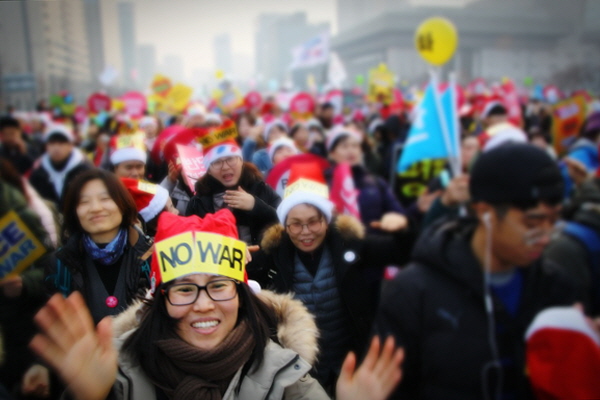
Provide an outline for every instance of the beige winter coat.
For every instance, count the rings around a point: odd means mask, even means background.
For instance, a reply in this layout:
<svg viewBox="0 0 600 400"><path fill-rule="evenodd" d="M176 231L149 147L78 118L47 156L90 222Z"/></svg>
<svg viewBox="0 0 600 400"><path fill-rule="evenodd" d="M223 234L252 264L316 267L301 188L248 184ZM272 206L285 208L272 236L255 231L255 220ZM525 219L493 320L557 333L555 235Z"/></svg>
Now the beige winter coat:
<svg viewBox="0 0 600 400"><path fill-rule="evenodd" d="M272 305L279 319L278 336L281 346L273 342L269 343L265 349L264 360L258 369L251 368L245 376L241 376L241 369L237 372L224 395L223 400L244 400L259 399L274 400L278 399L295 400L317 400L329 398L319 383L308 374L317 356L317 342L318 332L313 317L300 302L289 295L282 295L263 290L258 296L267 303ZM156 398L154 387L139 365L134 364L127 354L121 353L119 359L119 373L113 391L117 399L130 400L147 400ZM114 322L115 331L119 337L116 341L117 346L121 346L124 341L133 331L137 325L136 313L139 305L132 307L116 318ZM241 379L239 394L234 392Z"/></svg>

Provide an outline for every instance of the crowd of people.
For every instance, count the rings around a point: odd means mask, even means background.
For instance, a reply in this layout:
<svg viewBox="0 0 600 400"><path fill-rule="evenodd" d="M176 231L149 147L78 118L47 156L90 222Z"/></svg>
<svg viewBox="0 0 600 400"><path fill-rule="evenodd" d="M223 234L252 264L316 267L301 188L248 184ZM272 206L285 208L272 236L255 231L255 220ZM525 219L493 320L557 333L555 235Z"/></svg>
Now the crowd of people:
<svg viewBox="0 0 600 400"><path fill-rule="evenodd" d="M0 120L0 256L21 268L0 276L0 398L153 399L521 399L600 398L600 385L593 382L600 370L600 290L600 112L591 100L585 121L561 154L553 145L551 105L539 99L529 99L516 123L503 99L497 97L477 106L467 101L460 114L460 167L454 171L448 162L410 199L395 168L406 144L415 114L376 103L346 107L340 114L331 103L318 104L311 117L296 118L270 97L262 104L219 114L195 105L179 115L152 113L135 119L118 109L100 123L80 124L40 104L35 113L7 112ZM47 250L33 261L17 253L14 225ZM190 147L202 155L202 174L191 181L177 148Z"/></svg>

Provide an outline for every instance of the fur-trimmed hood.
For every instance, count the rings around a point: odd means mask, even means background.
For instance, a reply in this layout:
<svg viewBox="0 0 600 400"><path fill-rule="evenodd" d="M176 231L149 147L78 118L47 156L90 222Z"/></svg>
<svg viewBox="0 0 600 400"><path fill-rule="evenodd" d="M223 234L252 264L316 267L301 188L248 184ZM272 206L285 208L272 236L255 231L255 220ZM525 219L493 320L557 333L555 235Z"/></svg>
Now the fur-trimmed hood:
<svg viewBox="0 0 600 400"><path fill-rule="evenodd" d="M264 302L272 307L275 312L279 322L278 323L277 336L282 347L291 349L297 353L305 360L313 366L317 360L318 350L317 341L319 334L314 318L300 301L293 298L292 294L277 294L267 290L263 290L256 295ZM129 331L136 328L139 324L140 311L143 306L142 302L138 301L130 306L128 309L113 318L113 333L116 338Z"/></svg>
<svg viewBox="0 0 600 400"><path fill-rule="evenodd" d="M338 215L329 225L329 229L334 229L346 240L357 240L365 238L365 229L363 223L354 217L346 215ZM264 234L261 243L261 247L266 253L270 253L273 249L278 247L285 232L284 226L280 224L276 224L267 229Z"/></svg>

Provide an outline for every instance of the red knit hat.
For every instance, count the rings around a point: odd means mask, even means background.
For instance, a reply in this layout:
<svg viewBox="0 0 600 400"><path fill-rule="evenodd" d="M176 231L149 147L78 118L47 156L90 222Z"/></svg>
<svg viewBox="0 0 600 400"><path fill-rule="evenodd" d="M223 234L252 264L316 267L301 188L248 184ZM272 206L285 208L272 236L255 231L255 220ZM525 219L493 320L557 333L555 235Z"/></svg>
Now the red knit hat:
<svg viewBox="0 0 600 400"><path fill-rule="evenodd" d="M197 139L203 148L204 158L204 163L207 169L209 168L211 163L221 158L232 156L237 156L242 157L242 151L235 139L238 135L235 123L231 120L225 120L220 126L202 129Z"/></svg>
<svg viewBox="0 0 600 400"><path fill-rule="evenodd" d="M155 247L152 260L151 289L153 294L159 285L184 276L197 273L203 273L221 275L243 282L248 282L245 268L246 260L246 244L238 239L238 232L235 218L229 209L222 209L213 214L207 214L204 219L194 215L183 217L168 213L161 214L158 221L157 232L155 236Z"/></svg>
<svg viewBox="0 0 600 400"><path fill-rule="evenodd" d="M169 196L169 192L164 188L158 185L145 181L122 177L121 180L134 199L138 212L146 223L156 217L166 206Z"/></svg>

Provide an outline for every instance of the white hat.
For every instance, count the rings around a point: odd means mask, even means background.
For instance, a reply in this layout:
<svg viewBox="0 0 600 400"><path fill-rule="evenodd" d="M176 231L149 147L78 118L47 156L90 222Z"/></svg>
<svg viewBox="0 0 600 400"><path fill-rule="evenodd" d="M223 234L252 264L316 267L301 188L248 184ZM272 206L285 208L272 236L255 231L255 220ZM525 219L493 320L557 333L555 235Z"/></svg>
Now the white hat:
<svg viewBox="0 0 600 400"><path fill-rule="evenodd" d="M110 162L114 165L116 165L126 161L139 161L145 164L147 161L147 153L144 149L145 147L144 140L145 134L142 132L131 135L130 134L124 135L116 135L112 137L109 143L110 155Z"/></svg>
<svg viewBox="0 0 600 400"><path fill-rule="evenodd" d="M295 145L293 140L290 139L286 137L282 137L273 142L274 143L269 146L268 152L269 158L272 162L275 154L279 148L284 147L290 148L294 153L294 154L298 154L298 150Z"/></svg>
<svg viewBox="0 0 600 400"><path fill-rule="evenodd" d="M362 138L360 134L351 129L346 128L341 125L336 125L328 133L326 137L326 148L328 152L331 152L334 144L342 137L347 136L352 137L362 143Z"/></svg>
<svg viewBox="0 0 600 400"><path fill-rule="evenodd" d="M63 124L51 124L46 130L44 137L44 142L48 142L49 138L57 135L66 138L69 142L74 143L74 136L72 130L67 126Z"/></svg>
<svg viewBox="0 0 600 400"><path fill-rule="evenodd" d="M286 123L283 120L279 119L275 119L267 124L264 130L263 135L265 142L268 142L269 137L272 129L277 126L282 128L287 134L288 132L288 127Z"/></svg>

